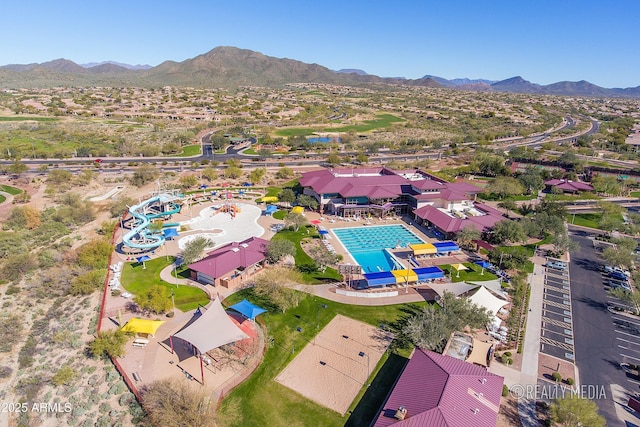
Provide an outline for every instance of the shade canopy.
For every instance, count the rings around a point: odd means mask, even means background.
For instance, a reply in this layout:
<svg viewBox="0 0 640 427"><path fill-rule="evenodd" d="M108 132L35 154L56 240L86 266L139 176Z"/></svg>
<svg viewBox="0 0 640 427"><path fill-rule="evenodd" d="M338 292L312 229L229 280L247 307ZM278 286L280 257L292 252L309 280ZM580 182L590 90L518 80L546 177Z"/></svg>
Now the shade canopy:
<svg viewBox="0 0 640 427"><path fill-rule="evenodd" d="M148 255L142 255L144 256L137 257L136 260L140 263L142 263L151 259Z"/></svg>
<svg viewBox="0 0 640 427"><path fill-rule="evenodd" d="M251 320L254 320L256 316L266 312L267 310L253 304L245 299L229 308L232 309L240 313L247 318Z"/></svg>
<svg viewBox="0 0 640 427"><path fill-rule="evenodd" d="M126 325L122 327L122 331L127 332L139 334L145 334L154 335L159 327L166 322L159 320L154 320L135 318L133 318L128 321Z"/></svg>
<svg viewBox="0 0 640 427"><path fill-rule="evenodd" d="M222 306L218 297L216 297L205 311L194 321L189 325L174 335L192 344L202 354L226 344L249 338L231 319Z"/></svg>
<svg viewBox="0 0 640 427"><path fill-rule="evenodd" d="M296 206L291 209L291 213L298 214L303 214L304 212L304 207L300 206Z"/></svg>
<svg viewBox="0 0 640 427"><path fill-rule="evenodd" d="M423 243L421 244L411 244L410 243L409 248L413 250L413 254L416 255L433 254L437 253L437 249L436 248L433 244L427 243Z"/></svg>
<svg viewBox="0 0 640 427"><path fill-rule="evenodd" d="M265 210L265 214L270 215L268 214L272 214L276 212L277 212L278 209L276 205L268 205Z"/></svg>
<svg viewBox="0 0 640 427"><path fill-rule="evenodd" d="M434 266L429 267L416 268L412 270L417 274L418 280L427 280L432 279L441 278L445 276L444 272L438 267Z"/></svg>
<svg viewBox="0 0 640 427"><path fill-rule="evenodd" d="M456 263L458 264L451 264L451 267L458 271L462 271L470 269L469 268L465 266L465 265L461 263Z"/></svg>
<svg viewBox="0 0 640 427"><path fill-rule="evenodd" d="M369 287L382 286L396 283L396 277L390 272L375 272L371 273L365 273L364 277Z"/></svg>
<svg viewBox="0 0 640 427"><path fill-rule="evenodd" d="M179 234L177 229L175 228L166 228L168 229L164 229L163 232L165 238L173 237L177 237Z"/></svg>
<svg viewBox="0 0 640 427"><path fill-rule="evenodd" d="M469 298L470 301L475 304L488 310L491 316L495 316L498 311L505 305L509 303L508 302L496 296L491 292L484 287L485 286L480 286Z"/></svg>
<svg viewBox="0 0 640 427"><path fill-rule="evenodd" d="M478 260L480 261L476 261L475 263L483 268L487 268L491 266L491 263L485 260Z"/></svg>
<svg viewBox="0 0 640 427"><path fill-rule="evenodd" d="M408 270L404 269L406 270L392 270L391 272L395 278L396 279L396 283L417 282L418 280L418 275L412 270Z"/></svg>
<svg viewBox="0 0 640 427"><path fill-rule="evenodd" d="M316 220L309 221L312 223L310 224L317 225L321 224L321 221L316 219Z"/></svg>
<svg viewBox="0 0 640 427"><path fill-rule="evenodd" d="M260 199L261 202L268 203L277 202L278 200L278 198L274 196L265 196Z"/></svg>
<svg viewBox="0 0 640 427"><path fill-rule="evenodd" d="M449 241L445 242L436 242L432 245L436 247L438 253L457 251L460 250L459 246L453 242Z"/></svg>

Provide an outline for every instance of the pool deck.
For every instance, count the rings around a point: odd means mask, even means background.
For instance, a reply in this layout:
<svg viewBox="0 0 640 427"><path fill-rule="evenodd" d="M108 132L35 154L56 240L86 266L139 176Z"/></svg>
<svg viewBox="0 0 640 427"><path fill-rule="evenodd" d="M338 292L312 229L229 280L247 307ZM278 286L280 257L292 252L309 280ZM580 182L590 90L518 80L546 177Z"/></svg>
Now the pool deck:
<svg viewBox="0 0 640 427"><path fill-rule="evenodd" d="M432 243L440 240L428 234L428 230L414 223L408 216L383 219L375 219L354 221L332 216L323 216L314 212L306 212L306 216L309 221L317 220L321 222L317 225L328 230L350 227L360 227L394 225L402 225L416 235L426 243ZM417 260L421 267L434 266L445 264L469 262L469 258L465 253L461 252L452 256L446 256L430 258L422 258ZM357 264L349 252L342 244L340 240L329 234L330 238L329 241L337 254L342 255L345 261ZM409 248L390 248L389 250L402 264L406 268L412 268L408 260L409 256L413 254Z"/></svg>

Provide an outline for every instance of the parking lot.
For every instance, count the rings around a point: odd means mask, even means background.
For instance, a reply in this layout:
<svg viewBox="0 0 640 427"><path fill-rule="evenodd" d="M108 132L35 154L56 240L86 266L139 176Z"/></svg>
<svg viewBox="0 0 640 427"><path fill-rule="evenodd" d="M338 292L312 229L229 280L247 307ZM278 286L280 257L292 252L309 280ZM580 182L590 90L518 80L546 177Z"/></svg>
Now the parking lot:
<svg viewBox="0 0 640 427"><path fill-rule="evenodd" d="M541 329L541 352L573 363L575 356L574 344L569 273L567 265L547 257L544 282L543 307Z"/></svg>

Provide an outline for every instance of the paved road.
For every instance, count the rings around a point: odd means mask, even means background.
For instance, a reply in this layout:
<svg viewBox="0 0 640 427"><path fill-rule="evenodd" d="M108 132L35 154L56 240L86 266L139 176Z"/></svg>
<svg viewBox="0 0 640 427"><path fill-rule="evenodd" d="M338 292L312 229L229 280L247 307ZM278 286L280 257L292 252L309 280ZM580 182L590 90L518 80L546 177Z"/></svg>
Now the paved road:
<svg viewBox="0 0 640 427"><path fill-rule="evenodd" d="M601 414L606 418L608 426L618 426L622 424L616 415L615 407L611 394L610 385L617 384L629 389L629 384L624 373L619 366L621 359L611 314L607 310L607 303L608 297L604 288L601 274L599 270L602 263L597 253L593 248L591 240L581 235L574 235L573 239L580 245L579 249L571 254L570 273L574 328L575 357L580 374L580 384L585 385L605 386L607 400L596 400Z"/></svg>

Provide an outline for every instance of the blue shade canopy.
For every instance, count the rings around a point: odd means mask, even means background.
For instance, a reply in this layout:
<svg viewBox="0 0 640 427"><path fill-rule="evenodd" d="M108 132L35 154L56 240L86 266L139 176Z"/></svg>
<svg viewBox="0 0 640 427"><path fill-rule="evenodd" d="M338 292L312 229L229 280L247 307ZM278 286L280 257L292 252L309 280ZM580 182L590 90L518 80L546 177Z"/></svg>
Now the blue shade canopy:
<svg viewBox="0 0 640 427"><path fill-rule="evenodd" d="M444 272L439 268L435 266L428 267L418 268L413 269L414 273L416 273L418 277L418 280L425 280L432 279L441 278L445 276Z"/></svg>
<svg viewBox="0 0 640 427"><path fill-rule="evenodd" d="M173 237L177 237L178 236L178 232L176 228L166 228L168 229L164 229L163 232L165 238Z"/></svg>
<svg viewBox="0 0 640 427"><path fill-rule="evenodd" d="M491 263L485 260L478 260L480 261L476 261L475 263L483 268L487 268L491 266Z"/></svg>
<svg viewBox="0 0 640 427"><path fill-rule="evenodd" d="M447 241L449 242L436 242L432 245L436 247L438 253L446 252L457 251L459 250L459 246L453 242Z"/></svg>
<svg viewBox="0 0 640 427"><path fill-rule="evenodd" d="M271 214L275 213L278 209L276 205L268 205L266 208L265 213L267 214Z"/></svg>
<svg viewBox="0 0 640 427"><path fill-rule="evenodd" d="M386 271L384 272L379 272L367 273L363 275L369 287L378 286L382 286L390 284L396 284L396 277L390 272Z"/></svg>
<svg viewBox="0 0 640 427"><path fill-rule="evenodd" d="M151 259L148 255L142 255L144 256L137 257L136 260L140 263L147 261Z"/></svg>
<svg viewBox="0 0 640 427"><path fill-rule="evenodd" d="M232 309L240 313L247 318L251 320L255 320L255 317L267 311L267 310L253 304L245 299L229 308Z"/></svg>

